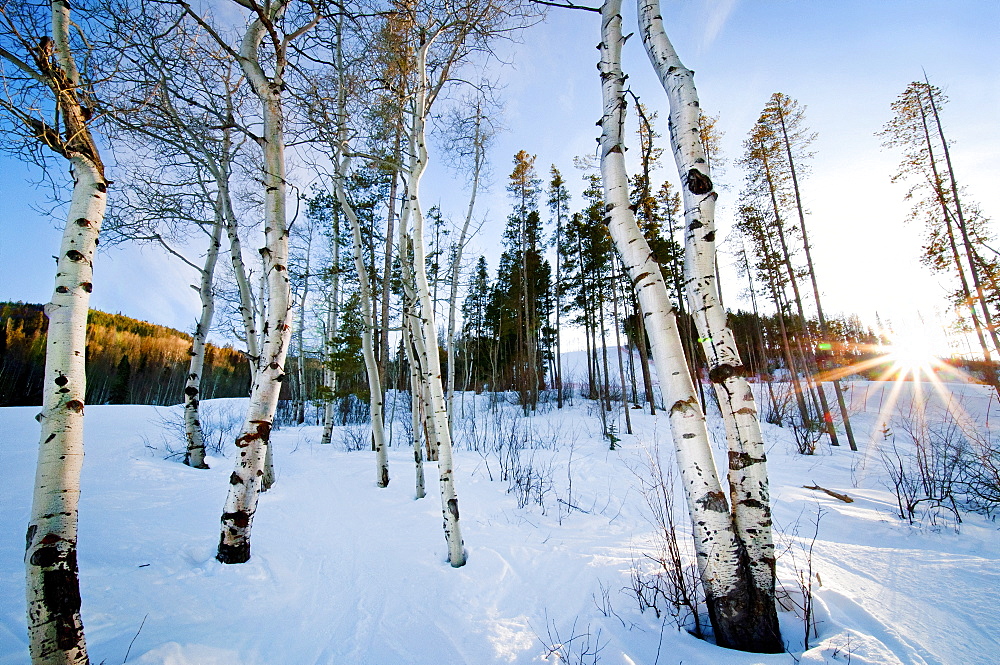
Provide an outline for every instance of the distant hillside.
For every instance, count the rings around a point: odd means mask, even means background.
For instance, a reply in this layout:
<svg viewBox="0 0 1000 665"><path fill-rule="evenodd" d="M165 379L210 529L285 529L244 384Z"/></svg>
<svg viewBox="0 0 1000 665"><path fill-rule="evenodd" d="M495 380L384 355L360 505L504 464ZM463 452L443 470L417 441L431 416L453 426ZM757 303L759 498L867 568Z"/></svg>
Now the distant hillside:
<svg viewBox="0 0 1000 665"><path fill-rule="evenodd" d="M123 315L91 310L88 319L87 372L87 404L103 404L112 400L134 404L172 404L181 402L192 337L177 330L134 319ZM0 406L41 405L47 323L42 305L19 303L0 303ZM229 346L219 347L208 345L202 392L204 398L242 396L248 393L249 375L247 362L241 353Z"/></svg>

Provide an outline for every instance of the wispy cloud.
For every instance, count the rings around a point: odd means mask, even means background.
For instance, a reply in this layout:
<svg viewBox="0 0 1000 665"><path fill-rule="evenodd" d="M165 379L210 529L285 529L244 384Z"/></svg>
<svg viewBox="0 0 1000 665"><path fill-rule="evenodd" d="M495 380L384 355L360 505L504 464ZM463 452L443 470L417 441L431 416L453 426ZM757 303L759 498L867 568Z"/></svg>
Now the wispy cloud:
<svg viewBox="0 0 1000 665"><path fill-rule="evenodd" d="M702 43L702 49L706 49L710 48L726 23L739 0L714 0L708 3L709 12Z"/></svg>

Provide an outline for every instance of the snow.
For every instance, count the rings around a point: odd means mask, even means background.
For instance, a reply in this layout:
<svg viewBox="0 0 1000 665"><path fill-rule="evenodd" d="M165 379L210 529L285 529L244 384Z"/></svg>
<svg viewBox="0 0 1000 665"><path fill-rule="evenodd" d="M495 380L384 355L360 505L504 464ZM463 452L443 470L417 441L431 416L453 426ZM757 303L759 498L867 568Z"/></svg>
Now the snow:
<svg viewBox="0 0 1000 665"><path fill-rule="evenodd" d="M885 439L877 410L891 398L892 383L849 383L861 453L821 445L817 456L796 455L791 432L766 424L781 583L793 597L820 510L812 561L818 634L803 651L803 624L793 611L781 613L783 636L791 653L764 656L723 650L639 609L630 589L630 569L650 548L655 534L639 486L648 455L658 444L665 469L672 464L667 418L631 409L635 435L625 435L614 452L601 437L596 407L579 398L560 412L551 403L530 420L501 398L494 417L488 395L458 397L466 415L456 426L457 487L469 564L457 570L447 566L434 464L427 464L427 499L413 500L412 454L404 432L405 410L397 409L388 489L375 487L375 458L368 450L348 452L342 442L320 446L320 427L283 428L274 433L277 484L263 496L254 523L251 560L244 565L223 566L213 558L232 459L210 457L211 471L194 470L165 457L160 408L142 406L88 406L79 547L84 622L92 662L176 665L372 664L600 663L606 665L827 663L987 665L1000 662L1000 541L997 524L980 515L963 514L963 522L924 515L913 525L899 519L883 464L873 448ZM29 507L37 441L36 408L0 408L5 441L0 453L5 479L0 491L0 665L28 664L23 598L23 535ZM543 489L541 501L509 492L491 443L529 436L537 446L520 451L520 467L534 469ZM979 386L948 384L969 417L986 429L990 392ZM914 384L903 384L896 414L909 414ZM801 486L816 485L850 495L850 504ZM241 408L242 400L212 400L218 413ZM709 421L717 446L725 441L720 421Z"/></svg>

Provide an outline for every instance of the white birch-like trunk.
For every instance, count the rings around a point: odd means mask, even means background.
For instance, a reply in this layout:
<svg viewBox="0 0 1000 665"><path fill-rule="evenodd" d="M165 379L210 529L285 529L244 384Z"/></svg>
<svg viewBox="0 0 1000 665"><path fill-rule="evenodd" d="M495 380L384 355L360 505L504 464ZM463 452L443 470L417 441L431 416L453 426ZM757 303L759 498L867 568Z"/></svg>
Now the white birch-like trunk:
<svg viewBox="0 0 1000 665"><path fill-rule="evenodd" d="M335 215L332 246L333 262L330 301L328 305L325 343L324 382L329 391L324 410L324 423L321 444L330 444L332 440L332 434L334 419L334 401L336 393L337 373L331 365L333 360L334 344L339 328L339 311L340 303L339 280L340 253L339 230L339 220Z"/></svg>
<svg viewBox="0 0 1000 665"><path fill-rule="evenodd" d="M243 324L247 347L247 351L252 383L258 365L260 354L258 339L259 333L256 323L256 316L252 288L249 281L245 264L242 257L242 248L239 236L238 222L232 207L228 184L219 180L218 185L220 189L220 196L223 200L226 230L229 241L231 261L238 288L239 298L239 313Z"/></svg>
<svg viewBox="0 0 1000 665"><path fill-rule="evenodd" d="M420 376L413 347L413 336L410 324L412 320L408 315L404 315L403 332L404 337L403 343L409 367L411 391L411 406L412 440L415 465L415 499L425 498L425 477L423 465L423 455L421 447L420 429L423 423L419 416L420 412L421 393Z"/></svg>
<svg viewBox="0 0 1000 665"><path fill-rule="evenodd" d="M278 54L277 71L273 80L266 76L258 61L258 49L267 29L262 18L255 18L245 34L240 49L240 63L262 105L264 129L261 143L264 157L265 219L265 246L261 251L267 287L267 314L260 357L254 379L246 420L236 443L239 454L230 481L230 487L222 518L220 543L216 557L221 563L242 563L250 558L250 533L265 472L265 458L270 445L270 434L282 384L285 379L284 366L290 335L290 285L288 275L288 231L286 223L286 187L284 150L283 113L280 92L283 85L280 72L284 65L282 53ZM284 1L271 6L267 19L272 23L280 18L286 6Z"/></svg>
<svg viewBox="0 0 1000 665"><path fill-rule="evenodd" d="M724 492L716 471L706 424L686 362L669 295L660 270L630 208L628 179L625 167L622 132L625 102L620 57L622 42L620 8L622 0L607 0L602 11L601 73L604 108L601 124L601 168L607 212L606 222L640 303L664 402L667 406L678 463L695 532L695 548L706 595L712 598L728 596L738 584L738 549Z"/></svg>
<svg viewBox="0 0 1000 665"><path fill-rule="evenodd" d="M376 482L379 487L387 487L389 483L389 472L383 425L383 396L378 365L374 352L374 338L375 330L372 307L372 294L366 266L364 266L362 233L360 223L344 189L343 182L350 168L350 156L344 156L340 162L335 187L337 198L352 229L353 247L353 258L358 279L364 329L362 337L362 350L369 388L372 444L376 459Z"/></svg>
<svg viewBox="0 0 1000 665"><path fill-rule="evenodd" d="M84 423L86 326L92 282L92 262L105 209L107 187L101 164L78 154L69 159L75 183L67 223L61 243L53 297L45 309L48 325L41 433L31 512L26 537L25 563L29 648L33 664L89 664L80 613L81 604L77 563L77 533L80 480L84 450Z"/></svg>
<svg viewBox="0 0 1000 665"><path fill-rule="evenodd" d="M305 419L306 383L304 337L304 331L306 323L306 305L309 289L310 265L312 237L312 231L310 228L306 251L302 294L299 304L299 323L296 330L297 348L297 360L296 373L298 388L295 416L296 424L303 424Z"/></svg>
<svg viewBox="0 0 1000 665"><path fill-rule="evenodd" d="M84 665L89 663L83 629L77 558L78 507L84 448L84 422L86 329L92 283L93 260L105 211L108 184L104 176L104 168L83 114L79 97L80 79L70 47L70 5L58 0L50 3L54 58L36 58L40 73L50 87L65 130L62 138L52 131L59 144L51 146L68 159L74 182L73 193L59 251L53 298L44 308L48 321L40 439L30 515L25 538L25 566L28 640L33 665Z"/></svg>
<svg viewBox="0 0 1000 665"><path fill-rule="evenodd" d="M686 228L685 271L688 303L697 325L725 422L729 447L729 486L736 534L746 551L755 600L763 605L755 613L765 615L760 626L746 626L733 638L751 650L782 650L774 607L774 573L775 563L764 446L753 395L743 373L743 365L718 294L715 267L715 192L700 130L701 109L691 71L683 66L664 31L658 0L637 0L640 30L649 58L668 96L671 143L682 184Z"/></svg>
<svg viewBox="0 0 1000 665"><path fill-rule="evenodd" d="M419 79L416 89L409 140L410 155L404 216L400 223L404 228L412 221L413 227L412 244L413 248L412 269L419 308L419 322L414 327L414 333L421 338L424 347L421 362L422 379L426 391L430 409L428 420L439 448L439 480L445 537L448 547L448 560L453 567L463 566L467 560L460 529L458 500L455 488L451 440L446 402L444 398L433 305L426 273L423 219L419 198L420 182L427 163L426 126L428 85L427 76L427 51L430 45L426 42L418 47L416 55L416 69Z"/></svg>
<svg viewBox="0 0 1000 665"><path fill-rule="evenodd" d="M428 388L423 379L425 374L421 366L426 366L427 350L421 330L420 308L416 291L414 287L415 277L408 262L404 261L400 264L402 278L401 282L404 303L403 308L404 323L407 327L413 353L413 363L412 368L418 375L419 399L415 401L414 413L424 431L426 451L426 460L439 462L439 447L434 427L427 424L426 414L429 407ZM399 243L401 256L410 256L412 252L412 240L407 232L406 220L409 216L402 216L401 221Z"/></svg>
<svg viewBox="0 0 1000 665"><path fill-rule="evenodd" d="M184 413L186 444L185 464L200 469L209 468L205 460L205 444L200 421L199 407L207 337L214 317L215 302L213 289L215 268L219 254L223 222L220 207L222 202L217 202L217 214L204 264L202 268L198 290L201 303L201 315L193 336L188 373L184 391Z"/></svg>
<svg viewBox="0 0 1000 665"><path fill-rule="evenodd" d="M449 420L449 424L453 424L454 414L453 409L456 371L455 366L455 333L459 283L462 256L469 228L471 223L478 190L483 159L480 136L480 126L481 118L477 107L476 134L474 141L473 172L472 189L466 215L456 246L451 269L451 276L448 323L446 335L447 379L447 408Z"/></svg>

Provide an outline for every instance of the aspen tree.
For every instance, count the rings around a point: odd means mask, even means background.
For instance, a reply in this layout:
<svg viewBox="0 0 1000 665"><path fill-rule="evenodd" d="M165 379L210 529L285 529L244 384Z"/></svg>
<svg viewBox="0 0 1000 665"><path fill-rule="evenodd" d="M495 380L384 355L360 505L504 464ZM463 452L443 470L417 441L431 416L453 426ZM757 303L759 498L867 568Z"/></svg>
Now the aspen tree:
<svg viewBox="0 0 1000 665"><path fill-rule="evenodd" d="M472 114L470 118L455 117L453 130L457 136L452 144L466 144L459 149L465 154L459 156L463 161L471 160L471 190L465 218L458 238L454 246L451 258L448 320L446 332L447 384L446 391L448 406L449 424L453 423L454 415L453 407L456 375L456 355L455 351L456 317L462 257L468 238L477 196L486 165L486 153L494 133L493 127L484 114L484 99L478 98L472 101L470 110Z"/></svg>
<svg viewBox="0 0 1000 665"><path fill-rule="evenodd" d="M169 18L144 15L140 7L135 15L117 16L118 39L129 46L124 50L127 65L118 76L129 79L128 104L139 106L139 111L115 113L113 122L125 132L137 154L131 167L125 170L127 187L108 226L122 239L154 242L197 272L201 312L192 337L189 366L183 394L186 444L185 463L196 468L207 468L199 411L207 337L215 316L215 269L221 247L221 232L229 227L233 216L230 189L234 164L246 138L233 124L240 100L238 90L240 83L225 55L207 49L181 24L171 32L163 29ZM209 238L202 265L188 259L170 237L181 236L193 225ZM132 27L148 21L165 34L153 40L131 41Z"/></svg>
<svg viewBox="0 0 1000 665"><path fill-rule="evenodd" d="M0 116L14 138L6 147L20 144L33 154L40 147L67 159L73 180L72 197L58 255L53 296L44 309L48 320L40 440L31 509L25 540L25 553L28 647L34 664L89 664L82 620L77 558L78 507L84 447L84 406L86 390L85 355L87 322L94 256L105 211L109 181L90 127L94 92L76 63L85 40L71 39L71 26L77 30L82 22L72 20L69 2L56 0L48 4L49 18L26 5L0 6L0 61L4 66ZM51 28L51 35L35 32Z"/></svg>
<svg viewBox="0 0 1000 665"><path fill-rule="evenodd" d="M286 378L284 366L291 334L291 298L288 271L288 229L286 218L285 140L283 99L288 67L288 51L290 43L316 25L319 15L310 16L299 28L285 30L284 19L290 0L259 5L253 0L236 0L238 4L251 10L251 19L237 50L230 47L214 28L186 4L181 3L185 13L198 23L241 67L261 106L263 133L259 142L263 152L264 218L265 246L260 250L263 266L261 300L266 290L266 305L260 352L245 423L235 443L239 451L222 517L220 541L216 558L223 563L243 563L250 558L250 534L260 492L268 487L270 479L270 434L282 383ZM266 60L261 58L261 48L266 40L271 52Z"/></svg>
<svg viewBox="0 0 1000 665"><path fill-rule="evenodd" d="M448 561L454 568L464 565L466 557L459 524L458 498L455 489L450 430L443 388L433 303L427 276L423 210L420 199L420 185L428 163L427 122L434 104L445 86L451 82L454 72L473 51L487 49L490 39L515 27L523 12L520 1L502 3L491 0L466 0L458 3L412 1L399 2L398 11L414 18L405 43L413 65L407 109L407 162L403 168L405 183L405 199L400 220L400 254L406 280L407 265L417 304L412 330L424 389L429 407L425 422L429 435L439 447L439 483L445 536L448 547ZM413 256L408 259L403 249L409 243Z"/></svg>
<svg viewBox="0 0 1000 665"><path fill-rule="evenodd" d="M782 651L774 599L774 554L764 450L752 392L742 373L742 364L717 293L715 275L714 189L701 135L701 112L691 71L682 65L664 31L657 0L637 0L640 30L648 54L670 101L670 136L682 182L686 225L685 267L688 302L699 329L726 426L729 449L729 477L732 529L740 547L734 547L730 568L723 572L729 585L722 594L713 589L705 596L714 598L709 601L719 644L750 651L773 652ZM620 90L622 76L617 54L608 54L602 72L605 88L605 119L601 122L606 134L615 130L619 136L609 135L602 147L602 163L609 157L624 170L619 118L625 106ZM605 5L605 24L620 29L620 18ZM620 48L620 36L605 36L603 49ZM730 513L723 500L717 507L730 519ZM719 582L718 577L702 575L705 581ZM611 196L609 183L608 205L616 205ZM627 183L622 173L619 182Z"/></svg>

